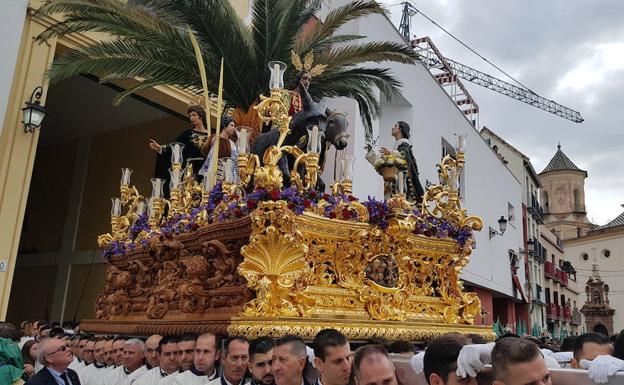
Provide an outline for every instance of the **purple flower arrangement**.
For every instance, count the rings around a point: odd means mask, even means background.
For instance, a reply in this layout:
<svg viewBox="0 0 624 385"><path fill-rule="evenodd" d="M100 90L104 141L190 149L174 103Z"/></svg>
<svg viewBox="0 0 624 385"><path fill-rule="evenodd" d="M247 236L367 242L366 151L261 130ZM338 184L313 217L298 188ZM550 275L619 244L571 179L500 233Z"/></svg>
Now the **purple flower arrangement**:
<svg viewBox="0 0 624 385"><path fill-rule="evenodd" d="M219 182L210 192L206 204L192 209L188 214L179 214L160 225L160 232L168 236L196 231L200 226L198 219L202 213L206 212L209 223L226 221L244 217L248 215L257 208L260 202L269 201L286 201L289 209L298 215L302 214L306 211L317 211L322 206L322 214L328 218L355 221L359 220L357 211L349 207L350 202L359 202L357 198L349 194L332 195L312 189L302 192L293 187L282 190L274 190L258 189L241 197L235 194L227 196L223 191L222 186ZM414 234L440 238L451 238L463 246L472 236L472 231L469 227L459 228L442 218L438 218L430 215L423 217L417 208L411 212L418 218ZM104 257L107 259L115 255L121 255L136 247L135 241L137 236L143 231L150 231L147 214L140 215L129 230L127 241L113 241L104 250ZM367 223L385 230L388 226L388 217L391 211L386 201L377 200L373 197L368 196L366 200L360 203L368 210L369 218ZM141 245L146 246L148 240L142 240Z"/></svg>

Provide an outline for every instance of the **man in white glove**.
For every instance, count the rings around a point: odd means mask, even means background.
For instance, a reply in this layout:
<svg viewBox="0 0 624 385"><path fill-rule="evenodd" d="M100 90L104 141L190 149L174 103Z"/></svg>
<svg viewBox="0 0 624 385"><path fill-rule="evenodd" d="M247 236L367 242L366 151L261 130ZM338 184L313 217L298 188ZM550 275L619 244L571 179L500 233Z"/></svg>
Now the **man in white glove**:
<svg viewBox="0 0 624 385"><path fill-rule="evenodd" d="M423 355L420 353L413 357L423 356L422 369L429 385L454 385L458 384L471 385L477 385L476 374L463 379L455 372L458 370L459 357L464 348L471 346L485 346L483 345L468 345L471 341L467 337L452 334L440 337L431 342L425 351ZM419 363L419 358L413 358L411 364L413 369L418 369Z"/></svg>
<svg viewBox="0 0 624 385"><path fill-rule="evenodd" d="M613 354L614 350L613 345L608 337L599 333L585 333L576 338L573 349L573 358L570 360L572 368L581 368L580 364L581 360L586 360L590 361L601 355L609 356Z"/></svg>
<svg viewBox="0 0 624 385"><path fill-rule="evenodd" d="M494 373L494 380L492 385L520 385L529 384L552 385L550 373L543 356L535 343L526 339L511 337L498 340L491 353L491 362Z"/></svg>
<svg viewBox="0 0 624 385"><path fill-rule="evenodd" d="M457 368L456 375L464 379L467 376L476 377L477 373L486 365L490 363L491 359L491 353L495 345L494 343L490 343L484 344L467 345L463 346L457 359Z"/></svg>
<svg viewBox="0 0 624 385"><path fill-rule="evenodd" d="M624 361L609 355L600 355L590 361L583 358L580 362L580 367L588 370L588 377L596 383L604 383L608 382L610 376L614 375L619 371L624 371Z"/></svg>

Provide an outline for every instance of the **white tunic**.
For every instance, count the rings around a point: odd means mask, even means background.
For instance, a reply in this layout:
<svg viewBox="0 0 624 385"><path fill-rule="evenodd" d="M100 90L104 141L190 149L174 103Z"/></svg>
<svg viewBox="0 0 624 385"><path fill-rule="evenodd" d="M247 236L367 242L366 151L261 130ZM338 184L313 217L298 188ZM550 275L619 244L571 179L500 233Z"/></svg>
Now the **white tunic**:
<svg viewBox="0 0 624 385"><path fill-rule="evenodd" d="M99 385L99 380L108 374L108 372L112 370L112 367L108 367L98 368L93 364L89 364L79 375L79 377L82 385Z"/></svg>
<svg viewBox="0 0 624 385"><path fill-rule="evenodd" d="M146 373L147 373L149 369L148 370L147 366L143 365L138 369L133 372L127 377L126 382L127 385L132 385L135 381Z"/></svg>
<svg viewBox="0 0 624 385"><path fill-rule="evenodd" d="M200 376L195 374L192 371L188 370L174 376L173 375L166 377L160 381L159 385L205 385L217 377L216 369L211 376L203 375Z"/></svg>
<svg viewBox="0 0 624 385"><path fill-rule="evenodd" d="M78 373L84 369L86 367L84 362L83 361L79 361L77 357L74 356L74 360L72 362L68 367Z"/></svg>
<svg viewBox="0 0 624 385"><path fill-rule="evenodd" d="M127 384L127 379L129 375L123 366L120 366L107 373L106 375L99 379L98 385L123 385Z"/></svg>
<svg viewBox="0 0 624 385"><path fill-rule="evenodd" d="M160 381L168 375L164 374L158 366L148 371L133 383L135 385L154 385L159 384Z"/></svg>

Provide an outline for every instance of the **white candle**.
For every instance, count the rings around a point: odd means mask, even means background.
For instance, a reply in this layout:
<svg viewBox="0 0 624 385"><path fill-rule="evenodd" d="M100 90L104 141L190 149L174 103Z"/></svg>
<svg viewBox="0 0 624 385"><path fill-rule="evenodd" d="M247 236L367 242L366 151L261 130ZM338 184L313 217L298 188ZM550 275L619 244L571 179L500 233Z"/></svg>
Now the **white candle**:
<svg viewBox="0 0 624 385"><path fill-rule="evenodd" d="M458 152L464 152L465 150L465 140L466 136L464 135L458 135L458 146L457 148Z"/></svg>
<svg viewBox="0 0 624 385"><path fill-rule="evenodd" d="M159 178L153 178L151 179L152 187L152 192L151 197L156 198L162 198L163 196L163 190L164 180Z"/></svg>
<svg viewBox="0 0 624 385"><path fill-rule="evenodd" d="M271 89L279 88L279 75L280 67L278 63L275 63L273 66L273 82L271 85Z"/></svg>
<svg viewBox="0 0 624 385"><path fill-rule="evenodd" d="M352 172L352 167L353 159L350 155L345 155L341 161L342 165L342 176L341 181L348 180L352 180L353 177Z"/></svg>
<svg viewBox="0 0 624 385"><path fill-rule="evenodd" d="M111 198L112 205L111 208L111 215L114 216L120 216L121 214L121 202L120 198Z"/></svg>
<svg viewBox="0 0 624 385"><path fill-rule="evenodd" d="M248 133L246 128L242 128L238 135L238 145L239 153L243 154L247 153L248 141Z"/></svg>
<svg viewBox="0 0 624 385"><path fill-rule="evenodd" d="M130 185L131 175L133 171L132 169L128 168L122 168L121 171L122 171L121 184L122 185L126 186Z"/></svg>
<svg viewBox="0 0 624 385"><path fill-rule="evenodd" d="M155 208L154 207L154 203L155 197L150 197L147 202L147 206L148 216L150 218L154 218L156 214Z"/></svg>
<svg viewBox="0 0 624 385"><path fill-rule="evenodd" d="M404 173L402 172L398 172L397 177L397 193L402 194L404 193Z"/></svg>
<svg viewBox="0 0 624 385"><path fill-rule="evenodd" d="M311 148L313 153L318 153L318 126L315 125L314 127L313 125L311 137L310 139L311 143L310 143L312 147Z"/></svg>
<svg viewBox="0 0 624 385"><path fill-rule="evenodd" d="M227 159L225 162L224 169L224 176L225 182L233 182L233 171L232 166L233 168L233 163L231 159Z"/></svg>
<svg viewBox="0 0 624 385"><path fill-rule="evenodd" d="M145 200L141 200L137 202L136 214L139 215L139 216L144 214L146 210L146 204Z"/></svg>
<svg viewBox="0 0 624 385"><path fill-rule="evenodd" d="M184 144L178 142L174 142L170 146L172 150L172 155L171 160L172 164L182 164L183 162L183 158L182 153L185 146Z"/></svg>

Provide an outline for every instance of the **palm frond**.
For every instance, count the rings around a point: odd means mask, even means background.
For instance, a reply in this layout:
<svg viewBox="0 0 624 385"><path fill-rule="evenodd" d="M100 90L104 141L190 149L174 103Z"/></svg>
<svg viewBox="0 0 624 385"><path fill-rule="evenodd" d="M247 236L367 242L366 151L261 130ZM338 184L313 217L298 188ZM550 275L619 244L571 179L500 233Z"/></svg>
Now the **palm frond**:
<svg viewBox="0 0 624 385"><path fill-rule="evenodd" d="M401 85L387 68L378 68L366 63L393 62L411 64L418 59L406 45L390 42L359 42L365 36L337 33L346 23L374 14L384 15L386 11L374 0L356 0L330 11L322 23L313 20L322 0L254 0L252 6L251 25L246 25L235 12L231 3L224 0L48 0L38 12L62 15L62 21L55 24L38 36L40 40L67 35L72 33L101 32L111 36L111 40L96 42L68 52L56 58L48 72L52 83L79 74L92 74L104 81L123 79L142 79L139 83L117 96L116 104L132 93L159 85L174 85L197 93L201 88L201 82L187 31L189 27L198 39L204 59L210 89L216 92L221 58L225 58L224 97L226 104L248 109L267 88L269 73L267 63L272 60L290 61L291 49L303 56L311 51L316 55L314 64L327 64L325 72L314 79L310 90L315 97L350 97L357 101L367 135L370 135L372 119L378 117L381 111L377 90L390 100L400 94ZM286 76L294 76L292 68Z"/></svg>
<svg viewBox="0 0 624 385"><path fill-rule="evenodd" d="M353 45L344 45L330 50L326 50L317 55L314 63L327 64L331 67L337 67L348 66L368 62L373 62L378 63L388 61L409 64L414 64L417 60L417 54L405 44L393 42L368 42L368 43Z"/></svg>
<svg viewBox="0 0 624 385"><path fill-rule="evenodd" d="M302 55L311 50L317 50L328 45L324 40L330 37L341 27L348 22L373 14L386 14L385 10L376 0L357 0L332 10L325 18L324 22L316 24L312 29L298 40L295 44L295 50Z"/></svg>

